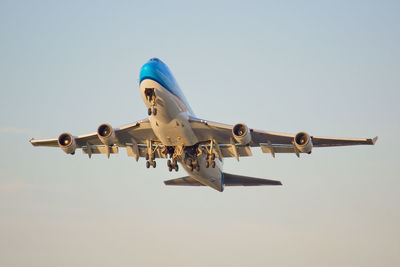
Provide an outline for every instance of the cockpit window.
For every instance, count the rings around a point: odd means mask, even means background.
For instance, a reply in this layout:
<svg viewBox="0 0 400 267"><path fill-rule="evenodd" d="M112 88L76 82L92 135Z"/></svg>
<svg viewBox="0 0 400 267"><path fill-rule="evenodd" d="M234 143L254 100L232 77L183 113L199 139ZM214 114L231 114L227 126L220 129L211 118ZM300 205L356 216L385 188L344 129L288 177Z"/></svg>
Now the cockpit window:
<svg viewBox="0 0 400 267"><path fill-rule="evenodd" d="M151 58L150 61L161 61L157 58Z"/></svg>

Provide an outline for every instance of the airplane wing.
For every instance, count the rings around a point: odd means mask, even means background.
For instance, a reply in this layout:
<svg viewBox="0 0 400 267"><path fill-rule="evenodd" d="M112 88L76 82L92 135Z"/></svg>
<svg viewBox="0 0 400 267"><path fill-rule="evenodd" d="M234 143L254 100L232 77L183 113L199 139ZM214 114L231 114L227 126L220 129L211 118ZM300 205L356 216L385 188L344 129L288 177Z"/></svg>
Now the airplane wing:
<svg viewBox="0 0 400 267"><path fill-rule="evenodd" d="M116 140L115 144L109 148L102 143L96 132L90 134L73 137L76 144L76 148L82 148L84 154L101 154L118 153L118 147L126 147L127 149L128 156L140 157L144 157L147 151L147 144L148 140L158 141L158 140L151 127L149 119L139 121L114 129ZM29 142L34 146L59 147L58 139L49 139L37 140L33 139ZM156 151L156 157L165 157L158 151Z"/></svg>
<svg viewBox="0 0 400 267"><path fill-rule="evenodd" d="M230 125L204 120L191 117L190 120L191 125L196 135L201 142L208 142L211 140L218 144L220 151L220 157L234 157L238 158L242 156L250 156L252 155L249 147L260 147L264 153L271 153L274 157L276 153L294 153L298 155L305 152L298 150L294 144L294 140L297 135L272 132L253 129L249 129L251 138L251 141L246 145L239 144L233 140L232 131L235 125ZM374 145L377 140L377 137L370 139L359 139L333 138L310 136L312 147L326 147L339 146L362 145Z"/></svg>

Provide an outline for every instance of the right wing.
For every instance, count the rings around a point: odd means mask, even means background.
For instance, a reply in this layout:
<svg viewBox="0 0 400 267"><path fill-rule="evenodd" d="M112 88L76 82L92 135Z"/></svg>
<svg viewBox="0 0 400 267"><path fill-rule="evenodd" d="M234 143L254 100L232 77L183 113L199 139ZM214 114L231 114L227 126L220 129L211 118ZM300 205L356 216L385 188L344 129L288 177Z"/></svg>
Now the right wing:
<svg viewBox="0 0 400 267"><path fill-rule="evenodd" d="M99 138L96 132L90 134L74 137L76 144L76 148L82 148L83 153L91 155L92 154L101 154L118 153L118 147L126 147L129 156L139 157L144 157L148 148L148 140L156 141L158 140L151 127L149 119L138 121L118 128L114 128L116 139L116 143L110 147L104 145ZM49 139L37 140L33 139L29 142L34 146L59 147L58 139ZM156 152L156 157L164 157L157 149Z"/></svg>

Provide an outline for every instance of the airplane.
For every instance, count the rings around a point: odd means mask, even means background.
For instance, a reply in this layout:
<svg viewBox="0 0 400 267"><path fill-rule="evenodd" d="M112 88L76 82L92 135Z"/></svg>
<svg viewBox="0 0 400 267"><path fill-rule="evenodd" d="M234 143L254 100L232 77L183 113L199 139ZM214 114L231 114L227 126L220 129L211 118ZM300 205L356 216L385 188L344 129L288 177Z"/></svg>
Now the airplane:
<svg viewBox="0 0 400 267"><path fill-rule="evenodd" d="M313 147L323 147L361 145L374 145L377 139L353 139L320 137L312 136L305 132L300 132L294 135L253 129L248 127L245 123L238 123L234 125L229 125L197 118L194 113L167 65L158 58L152 58L143 65L140 71L139 87L141 96L146 106L149 117L139 121L116 128L107 123L102 124L97 128L97 132L79 136L74 136L69 133L62 133L57 139L29 140L33 146L59 147L66 153L74 155L76 150L80 148L90 159L93 154L106 154L108 158L113 154L118 153L121 147L126 149L127 155L137 159L145 157L147 168L156 168L156 158L167 159L167 166L169 171L178 171L180 164L187 173L185 177L164 181L165 185L188 186L208 186L222 193L225 186L246 186L283 185L280 181L236 175L223 172L223 158L236 158L252 156L251 148L259 147L262 152L271 154L275 158L276 153L293 153L298 157L304 153L311 154Z"/></svg>

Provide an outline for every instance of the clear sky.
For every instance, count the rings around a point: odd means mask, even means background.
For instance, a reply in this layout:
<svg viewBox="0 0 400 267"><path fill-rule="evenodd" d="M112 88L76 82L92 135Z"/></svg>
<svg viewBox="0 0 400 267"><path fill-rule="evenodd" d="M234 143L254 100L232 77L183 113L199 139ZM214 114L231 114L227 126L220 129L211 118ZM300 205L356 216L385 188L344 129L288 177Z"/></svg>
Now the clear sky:
<svg viewBox="0 0 400 267"><path fill-rule="evenodd" d="M126 1L0 1L0 266L334 266L400 266L400 106L400 1ZM209 188L164 187L163 180L183 176L183 172L169 174L165 163L159 160L157 169L146 169L144 159L137 163L126 155L125 150L107 160L104 155L97 155L90 160L79 152L74 156L66 155L60 149L34 148L27 142L31 138L54 138L66 130L76 135L94 132L103 121L117 127L146 117L146 109L140 98L137 82L140 68L150 57L159 57L168 64L198 117L228 123L244 122L253 128L292 133L303 131L319 136L348 137L379 137L377 145L313 150L312 154L298 159L293 155L278 155L275 159L254 149L254 157L241 159L239 163L232 159L225 160L225 171L233 173L282 180L283 187L227 188L223 194Z"/></svg>

